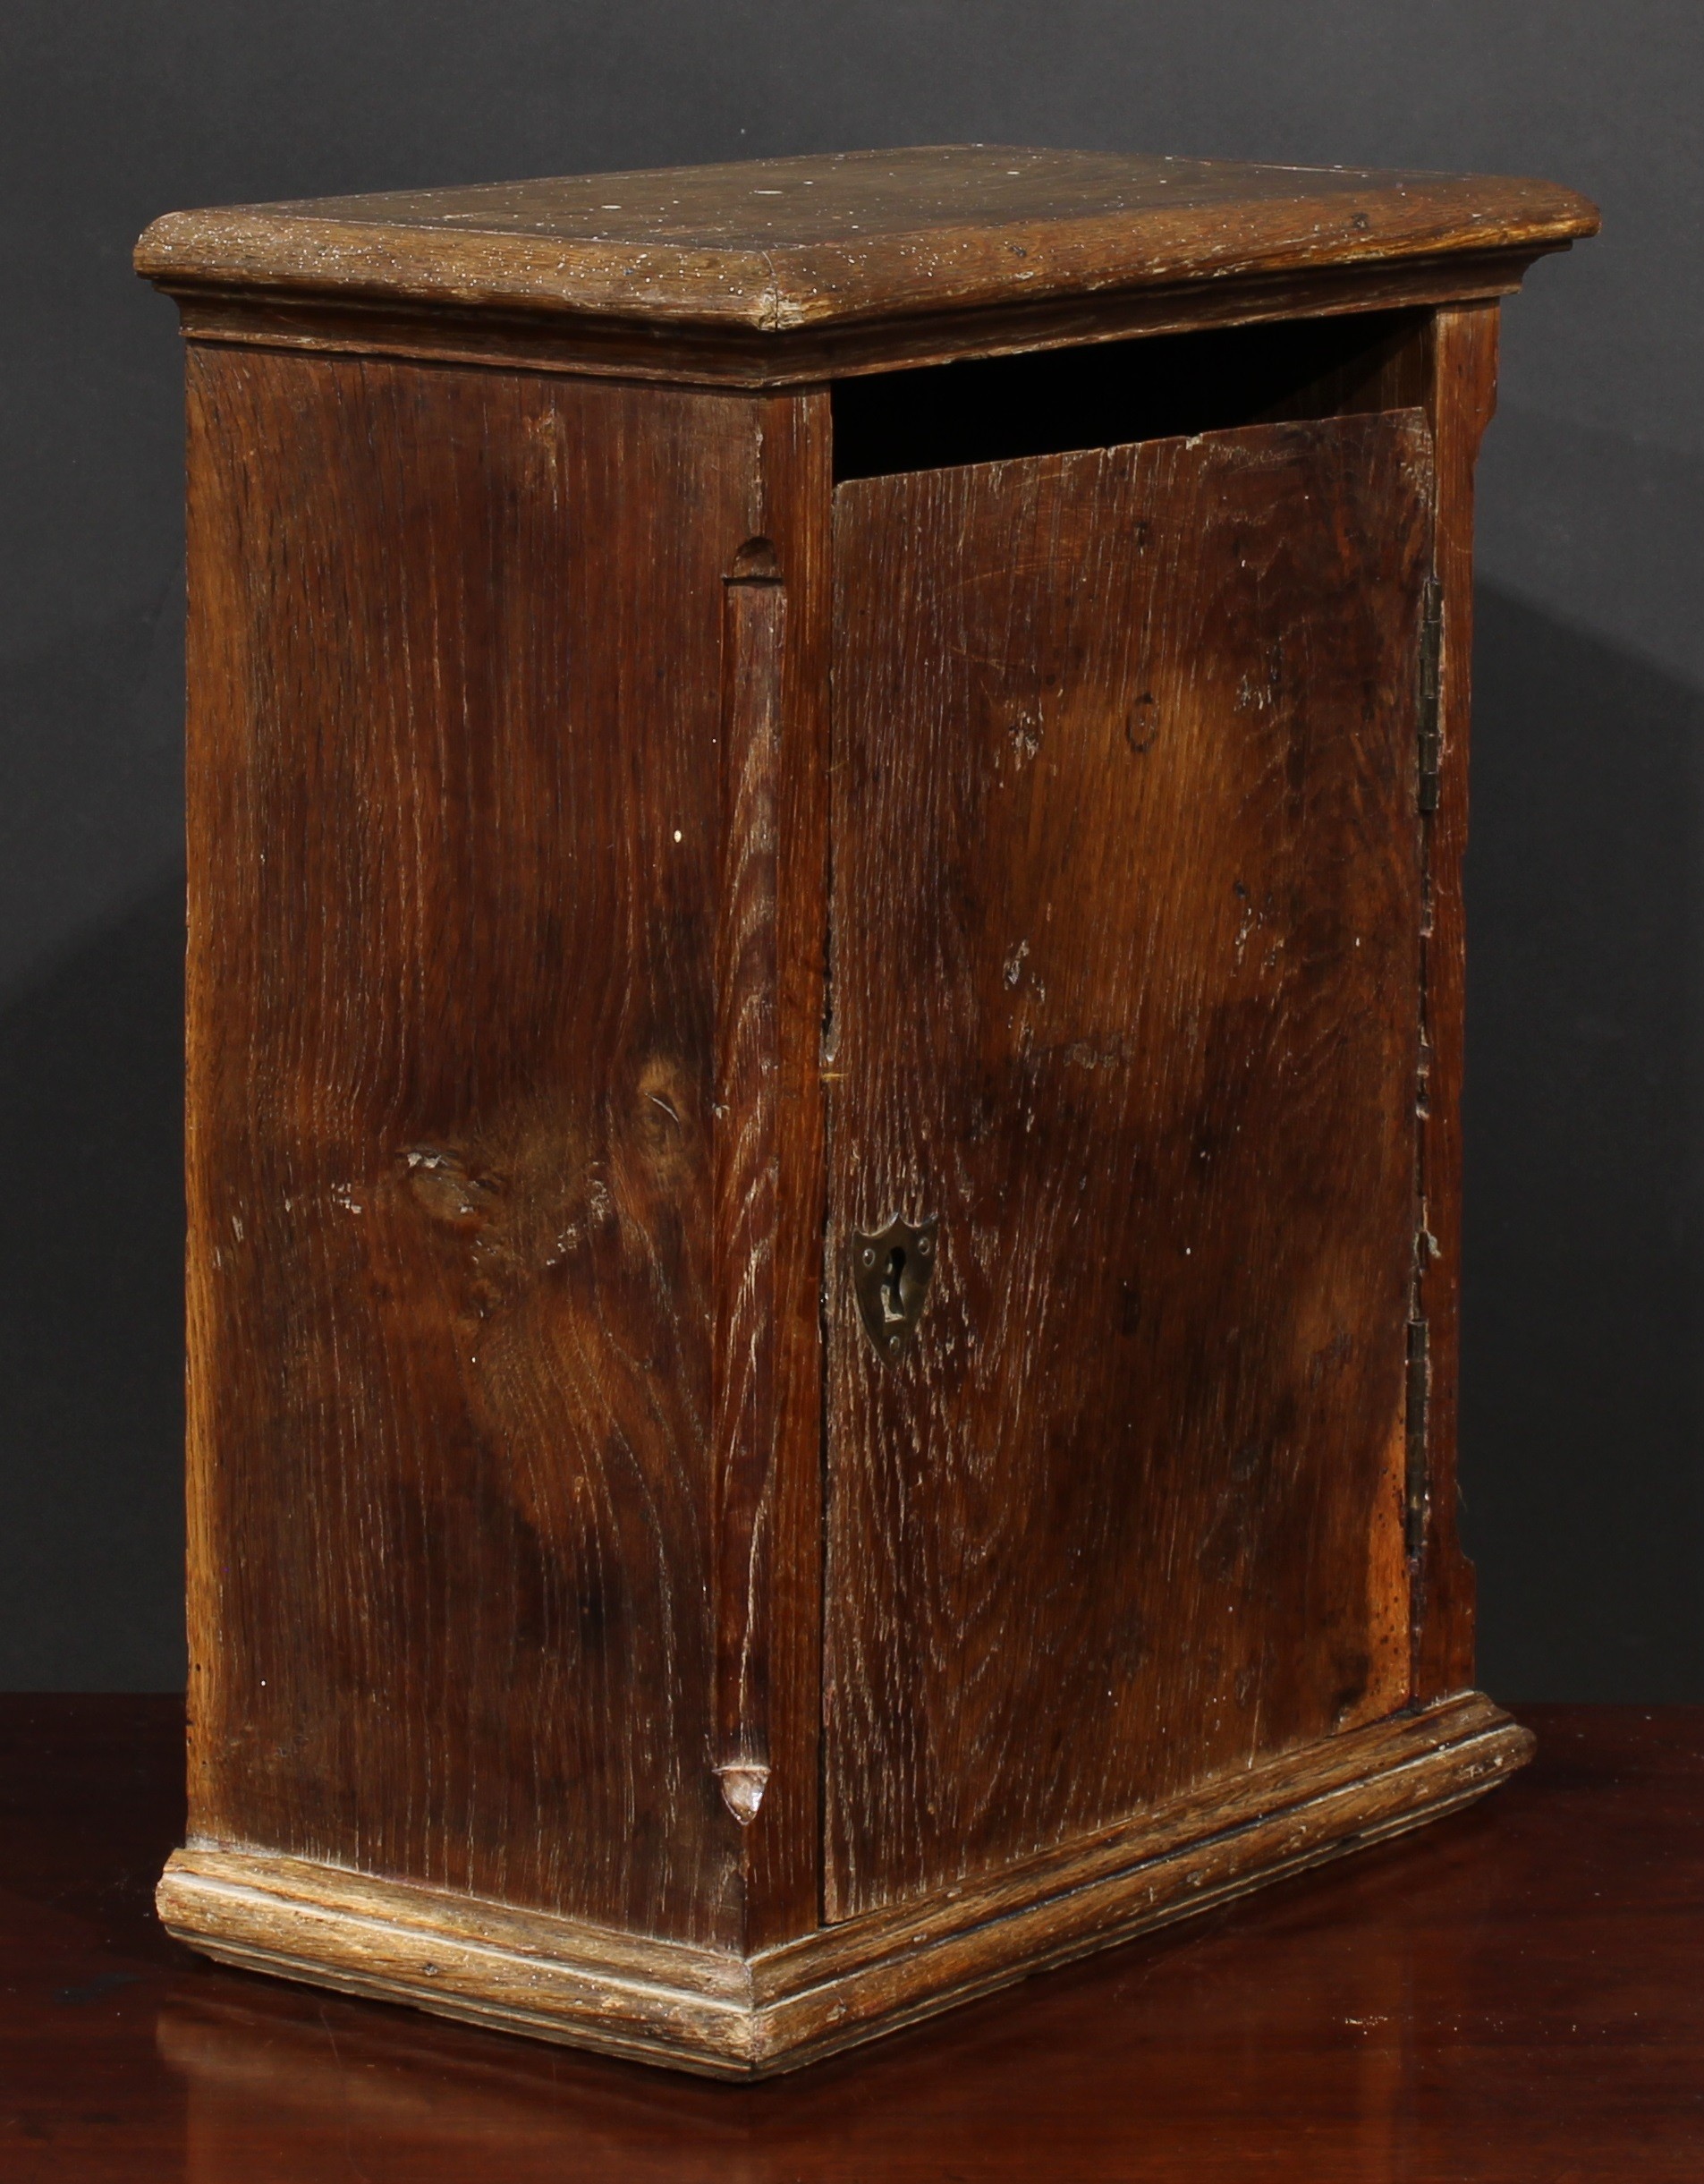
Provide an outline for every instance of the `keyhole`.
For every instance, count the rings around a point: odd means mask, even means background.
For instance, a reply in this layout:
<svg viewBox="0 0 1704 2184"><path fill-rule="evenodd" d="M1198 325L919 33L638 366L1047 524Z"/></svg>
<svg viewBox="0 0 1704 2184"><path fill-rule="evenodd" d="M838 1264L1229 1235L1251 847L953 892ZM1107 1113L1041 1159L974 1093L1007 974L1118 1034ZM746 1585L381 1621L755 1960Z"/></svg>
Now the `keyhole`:
<svg viewBox="0 0 1704 2184"><path fill-rule="evenodd" d="M903 1322L905 1316L901 1302L901 1279L906 1258L904 1249L895 1246L890 1253L881 1284L881 1304L884 1324Z"/></svg>

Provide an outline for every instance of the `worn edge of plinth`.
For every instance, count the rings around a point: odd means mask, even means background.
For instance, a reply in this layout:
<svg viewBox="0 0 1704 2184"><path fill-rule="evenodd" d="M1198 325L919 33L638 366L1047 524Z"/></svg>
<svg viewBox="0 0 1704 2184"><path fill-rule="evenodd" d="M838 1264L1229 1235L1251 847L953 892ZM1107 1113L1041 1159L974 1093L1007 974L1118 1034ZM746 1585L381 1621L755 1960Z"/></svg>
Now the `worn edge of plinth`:
<svg viewBox="0 0 1704 2184"><path fill-rule="evenodd" d="M345 1869L241 1848L190 1847L173 1855L157 1887L160 1918L175 1937L222 1961L499 2028L719 2076L749 2077L788 2069L1433 1819L1476 1798L1530 1757L1534 1739L1480 1694L1471 1693L1342 1736L1194 1792L1159 1811L937 1898L853 1919L751 1958L615 1932L420 1885L374 1879Z"/></svg>

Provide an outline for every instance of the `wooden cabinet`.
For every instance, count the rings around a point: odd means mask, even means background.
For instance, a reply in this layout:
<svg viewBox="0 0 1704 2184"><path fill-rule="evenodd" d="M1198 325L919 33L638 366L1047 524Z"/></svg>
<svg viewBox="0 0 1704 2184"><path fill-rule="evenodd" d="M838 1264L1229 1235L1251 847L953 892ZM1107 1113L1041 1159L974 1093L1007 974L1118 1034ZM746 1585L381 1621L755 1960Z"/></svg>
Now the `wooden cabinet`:
<svg viewBox="0 0 1704 2184"><path fill-rule="evenodd" d="M182 302L190 348L191 1835L160 1884L166 1924L212 1955L534 2033L728 2074L784 2068L1458 1805L1524 1757L1528 1739L1471 1687L1471 1585L1454 1530L1454 1419L1471 464L1492 403L1496 299L1596 217L1545 184L953 148L174 215L148 232L138 264Z"/></svg>

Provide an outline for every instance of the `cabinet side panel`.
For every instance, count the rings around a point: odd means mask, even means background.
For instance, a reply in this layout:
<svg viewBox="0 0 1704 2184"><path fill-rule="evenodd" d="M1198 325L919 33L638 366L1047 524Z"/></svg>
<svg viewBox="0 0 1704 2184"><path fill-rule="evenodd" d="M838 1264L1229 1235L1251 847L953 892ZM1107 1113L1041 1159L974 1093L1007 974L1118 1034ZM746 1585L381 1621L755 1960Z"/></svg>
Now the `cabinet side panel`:
<svg viewBox="0 0 1704 2184"><path fill-rule="evenodd" d="M661 1934L711 1941L738 1923L736 1832L710 1774L709 1470L711 1154L721 579L753 519L752 407L738 398L401 363L192 349L191 797L191 1613L194 1832Z"/></svg>
<svg viewBox="0 0 1704 2184"><path fill-rule="evenodd" d="M827 1905L837 1918L923 1895L1140 1812L1188 1788L1398 1710L1410 1695L1409 1600L1402 1534L1403 1397L1413 1235L1421 901L1415 778L1418 625L1431 533L1430 438L1416 410L856 482L836 491L827 1570L825 1738ZM853 1254L893 1217L940 1223L931 1282L911 1347L885 1363L854 1304Z"/></svg>

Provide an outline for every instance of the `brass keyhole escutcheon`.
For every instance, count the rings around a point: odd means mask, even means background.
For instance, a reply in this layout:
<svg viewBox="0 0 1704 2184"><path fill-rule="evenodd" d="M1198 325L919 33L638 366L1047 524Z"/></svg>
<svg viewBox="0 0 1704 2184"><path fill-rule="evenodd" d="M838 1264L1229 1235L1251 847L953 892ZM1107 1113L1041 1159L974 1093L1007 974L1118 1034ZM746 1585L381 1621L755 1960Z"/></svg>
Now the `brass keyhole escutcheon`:
<svg viewBox="0 0 1704 2184"><path fill-rule="evenodd" d="M876 1233L852 1232L852 1266L854 1292L866 1331L882 1362L893 1365L903 1355L914 1335L936 1262L939 1217L931 1217L914 1226L895 1216Z"/></svg>

